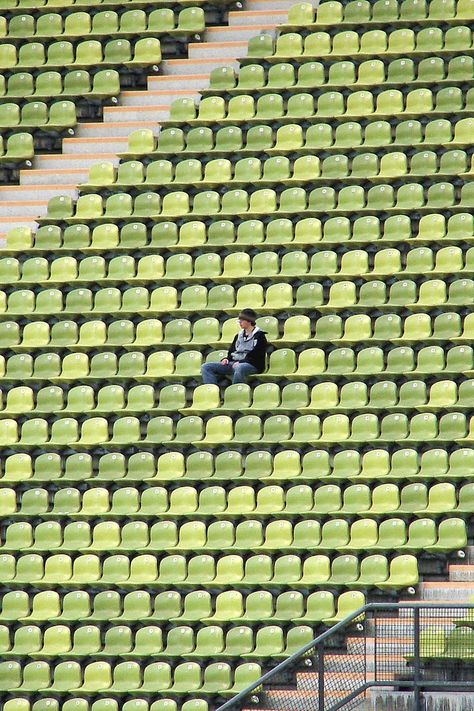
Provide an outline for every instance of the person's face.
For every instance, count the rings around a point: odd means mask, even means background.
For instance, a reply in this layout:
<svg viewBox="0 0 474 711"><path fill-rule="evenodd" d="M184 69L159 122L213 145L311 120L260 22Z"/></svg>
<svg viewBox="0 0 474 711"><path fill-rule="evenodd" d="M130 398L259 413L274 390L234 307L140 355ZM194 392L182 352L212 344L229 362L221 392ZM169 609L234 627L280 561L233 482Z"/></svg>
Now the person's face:
<svg viewBox="0 0 474 711"><path fill-rule="evenodd" d="M252 325L251 322L245 319L239 318L238 321L241 328L246 330L250 328L251 328Z"/></svg>

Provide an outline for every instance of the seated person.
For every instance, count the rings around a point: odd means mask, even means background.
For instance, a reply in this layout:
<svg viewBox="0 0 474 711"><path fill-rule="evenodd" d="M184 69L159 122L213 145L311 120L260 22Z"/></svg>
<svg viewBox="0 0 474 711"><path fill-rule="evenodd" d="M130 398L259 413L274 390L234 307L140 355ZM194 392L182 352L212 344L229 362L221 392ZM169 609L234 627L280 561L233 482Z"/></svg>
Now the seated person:
<svg viewBox="0 0 474 711"><path fill-rule="evenodd" d="M232 377L232 384L245 383L249 375L263 371L265 367L266 353L268 343L264 332L255 324L257 315L253 309L247 308L241 311L238 317L241 329L233 340L226 357L219 362L207 363L202 366L202 378L204 384L218 384L219 376L227 376Z"/></svg>

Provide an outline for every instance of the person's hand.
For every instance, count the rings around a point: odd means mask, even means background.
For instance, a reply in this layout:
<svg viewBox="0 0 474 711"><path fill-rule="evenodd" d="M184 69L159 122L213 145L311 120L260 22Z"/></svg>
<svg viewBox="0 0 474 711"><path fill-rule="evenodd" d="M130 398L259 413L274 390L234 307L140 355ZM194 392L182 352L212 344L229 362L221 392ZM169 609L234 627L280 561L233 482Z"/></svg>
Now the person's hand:
<svg viewBox="0 0 474 711"><path fill-rule="evenodd" d="M233 362L232 367L233 369L237 368L239 364L238 362L234 363Z"/></svg>
<svg viewBox="0 0 474 711"><path fill-rule="evenodd" d="M220 362L224 365L228 365L229 361L227 358L222 358Z"/></svg>

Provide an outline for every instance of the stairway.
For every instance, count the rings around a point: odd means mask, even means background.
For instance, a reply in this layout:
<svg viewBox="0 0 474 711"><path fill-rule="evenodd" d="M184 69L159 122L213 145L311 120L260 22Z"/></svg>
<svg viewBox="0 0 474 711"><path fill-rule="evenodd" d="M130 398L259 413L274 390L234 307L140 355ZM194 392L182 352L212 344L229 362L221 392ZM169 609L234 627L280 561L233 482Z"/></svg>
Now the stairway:
<svg viewBox="0 0 474 711"><path fill-rule="evenodd" d="M157 132L160 121L168 116L170 104L176 99L185 96L197 97L199 91L209 85L209 75L214 68L224 65L238 66L237 58L246 55L248 38L265 31L272 31L286 19L288 9L294 0L245 0L245 10L230 11L228 15L228 25L208 28L202 41L188 44L188 58L165 60L160 64L160 74L147 78L147 90L121 92L116 105L104 107L103 121L78 123L74 137L63 139L63 153L35 156L32 168L20 171L19 185L0 186L0 247L4 242L6 233L15 226L34 226L36 217L46 215L48 199L59 193L75 197L78 193L78 185L87 180L89 166L103 159L118 164L118 154L126 150L130 133L141 128L150 128Z"/></svg>
<svg viewBox="0 0 474 711"><path fill-rule="evenodd" d="M325 657L325 710L329 711L331 707L360 686L364 679L364 668L367 667L365 679L369 681L374 679L375 664L380 678L385 666L387 670L383 680L389 682L406 668L405 656L412 651L411 643L413 631L412 619L402 613L397 617L377 618L377 645L375 649L374 638L361 636L354 627L354 633L346 639L346 650ZM442 580L424 582L419 585L416 597L407 596L399 602L405 602L464 603L474 596L474 546L470 546L463 562L452 562L448 567L448 575ZM296 675L296 688L277 688L259 693L259 703L244 707L246 711L261 709L276 711L305 711L318 708L318 674L309 667L307 672L300 671ZM342 707L341 711L357 708L357 711L414 711L411 694L401 691L395 691L395 687L386 686L371 689L365 698L361 696L358 703L354 701ZM430 711L474 711L474 684L472 693L443 694L439 692L426 694L426 708ZM426 614L421 627L430 625L430 619ZM440 630L440 620L432 621ZM447 619L446 630L451 629L452 625Z"/></svg>

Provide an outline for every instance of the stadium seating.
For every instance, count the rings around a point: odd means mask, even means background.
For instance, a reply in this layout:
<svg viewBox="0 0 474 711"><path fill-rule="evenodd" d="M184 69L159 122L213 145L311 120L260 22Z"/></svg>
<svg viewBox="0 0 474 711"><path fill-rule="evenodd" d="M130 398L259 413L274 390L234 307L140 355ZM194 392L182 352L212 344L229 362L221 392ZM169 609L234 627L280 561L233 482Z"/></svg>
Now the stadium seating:
<svg viewBox="0 0 474 711"><path fill-rule="evenodd" d="M463 614L462 618L457 616L446 625L446 629L436 630L429 626L420 636L420 655L424 663L429 664L438 663L450 665L466 661L472 658L472 647L474 640L474 620L471 608L466 608L465 613L459 609L456 614ZM474 601L472 597L468 601L469 605Z"/></svg>
<svg viewBox="0 0 474 711"><path fill-rule="evenodd" d="M388 0L344 2L326 0L316 10L306 2L293 7L276 37L264 33L252 38L238 71L229 66L215 68L200 100L178 98L158 132L134 130L118 166L104 160L93 165L76 201L64 194L52 197L37 230L20 226L10 231L0 258L0 655L0 693L5 711L119 711L208 711L256 680L263 672L369 601L411 592L433 567L442 575L450 556L472 540L474 442L474 320L474 217L472 6L471 0ZM2 0L0 30L0 127L6 127L0 163L25 150L31 158L36 131L73 129L84 96L103 101L117 94L129 72L156 65L166 44L185 41L205 26L207 6L159 6L51 0L32 8L30 0ZM224 357L238 327L235 317L248 305L256 309L271 346L266 369L246 383L222 388L200 384L201 365ZM446 637L422 641L423 657L464 657L473 637L468 618Z"/></svg>
<svg viewBox="0 0 474 711"><path fill-rule="evenodd" d="M38 148L60 149L61 137L74 133L76 124L83 118L101 117L102 105L116 101L122 87L143 85L146 69L157 70L162 58L162 42L167 55L179 54L181 45L206 28L205 8L199 5L188 7L175 4L171 7L161 6L128 7L126 3L110 2L102 9L95 3L45 3L11 2L7 0L1 4L0 29L0 127L1 137L0 166L11 167L31 159Z"/></svg>

